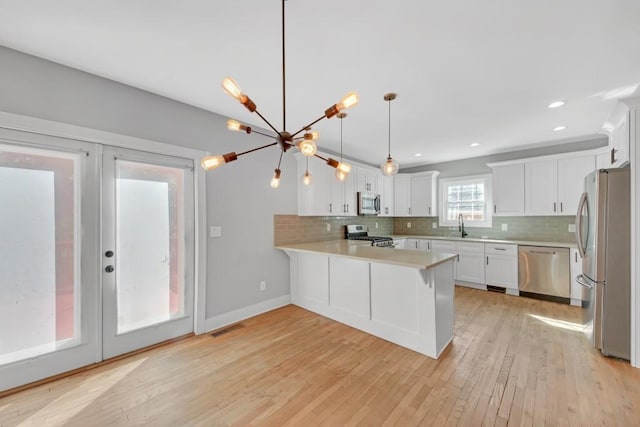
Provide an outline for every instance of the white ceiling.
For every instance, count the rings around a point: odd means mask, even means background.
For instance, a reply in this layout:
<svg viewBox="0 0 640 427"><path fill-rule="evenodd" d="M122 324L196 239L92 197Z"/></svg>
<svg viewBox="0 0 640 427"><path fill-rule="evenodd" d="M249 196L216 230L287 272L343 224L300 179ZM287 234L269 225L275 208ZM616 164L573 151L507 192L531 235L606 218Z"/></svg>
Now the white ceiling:
<svg viewBox="0 0 640 427"><path fill-rule="evenodd" d="M620 97L640 94L640 0L487 1L287 0L287 130L294 131L315 119L350 90L358 91L361 100L344 121L344 154L378 165L387 155L387 105L382 96L395 91L399 96L392 104L392 155L403 167L451 160L594 137ZM277 0L219 0L213 1L125 0L0 0L0 44L256 125L262 122L220 89L221 79L231 75L258 106L258 110L278 128L282 128L281 73L281 3ZM339 122L336 118L318 123L321 149L339 150ZM551 111L546 105L559 98L569 101L566 106ZM562 133L551 130L560 124L568 126ZM265 138L249 135L258 146Z"/></svg>

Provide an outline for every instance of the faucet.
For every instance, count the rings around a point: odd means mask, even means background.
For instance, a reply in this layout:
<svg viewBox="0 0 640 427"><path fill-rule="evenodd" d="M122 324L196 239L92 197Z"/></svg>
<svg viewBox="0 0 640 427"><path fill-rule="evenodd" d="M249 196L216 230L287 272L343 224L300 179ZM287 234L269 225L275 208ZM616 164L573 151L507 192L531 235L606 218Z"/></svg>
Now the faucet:
<svg viewBox="0 0 640 427"><path fill-rule="evenodd" d="M463 238L467 236L469 234L465 231L464 226L463 216L461 212L458 216L458 220L459 230L461 233L461 237Z"/></svg>

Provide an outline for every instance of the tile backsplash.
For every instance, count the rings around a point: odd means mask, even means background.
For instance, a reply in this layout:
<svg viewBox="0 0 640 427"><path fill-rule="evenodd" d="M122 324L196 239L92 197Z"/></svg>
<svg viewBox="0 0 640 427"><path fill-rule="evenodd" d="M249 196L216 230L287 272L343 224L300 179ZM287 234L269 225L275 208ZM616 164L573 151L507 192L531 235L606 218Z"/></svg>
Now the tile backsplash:
<svg viewBox="0 0 640 427"><path fill-rule="evenodd" d="M329 217L286 215L274 215L274 245L301 243L316 241L332 240L345 238L346 225L351 224L363 224L368 226L370 235L388 235L393 234L393 218L389 217ZM331 230L327 231L327 224Z"/></svg>
<svg viewBox="0 0 640 427"><path fill-rule="evenodd" d="M492 220L493 224L491 228L486 227L480 228L465 227L469 237L479 238L483 237L512 240L524 240L568 243L575 242L575 233L568 231L569 225L575 223L575 216L530 216L502 217L494 216ZM394 217L393 234L404 235L459 236L458 227L437 227L439 217ZM507 225L507 231L502 229L503 224ZM431 227L434 222L437 228ZM411 223L411 228L407 227L408 223Z"/></svg>
<svg viewBox="0 0 640 427"><path fill-rule="evenodd" d="M328 217L285 215L274 215L274 245L289 244L339 239L343 239L345 235L345 225L350 224L363 224L369 226L370 234L376 235L459 236L458 227L437 227L438 217L397 217L393 218L385 217ZM519 217L493 217L493 226L489 228L476 228L466 227L469 237L484 237L506 239L570 243L575 242L575 233L568 231L569 225L575 223L575 216L533 216ZM502 224L507 224L507 231L502 230ZM411 228L407 228L407 223L411 223ZM436 223L436 228L432 228L432 223ZM330 231L326 231L329 224Z"/></svg>

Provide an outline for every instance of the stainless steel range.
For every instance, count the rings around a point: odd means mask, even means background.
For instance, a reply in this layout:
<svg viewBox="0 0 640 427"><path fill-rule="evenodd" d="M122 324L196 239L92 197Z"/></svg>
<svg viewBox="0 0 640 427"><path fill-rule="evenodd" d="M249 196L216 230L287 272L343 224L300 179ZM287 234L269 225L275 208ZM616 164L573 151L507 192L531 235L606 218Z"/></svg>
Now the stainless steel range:
<svg viewBox="0 0 640 427"><path fill-rule="evenodd" d="M364 225L346 225L346 239L352 240L356 240L371 241L371 246L382 247L388 247L392 248L396 246L395 245L391 237L383 236L370 236L368 232L368 226Z"/></svg>

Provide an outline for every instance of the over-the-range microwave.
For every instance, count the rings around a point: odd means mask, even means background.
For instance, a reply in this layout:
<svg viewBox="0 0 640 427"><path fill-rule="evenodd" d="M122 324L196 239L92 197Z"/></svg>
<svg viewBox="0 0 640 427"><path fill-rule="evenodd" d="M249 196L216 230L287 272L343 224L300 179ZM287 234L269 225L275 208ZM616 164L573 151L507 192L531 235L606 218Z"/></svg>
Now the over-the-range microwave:
<svg viewBox="0 0 640 427"><path fill-rule="evenodd" d="M380 212L380 195L368 192L357 192L357 211L358 215L378 215Z"/></svg>

